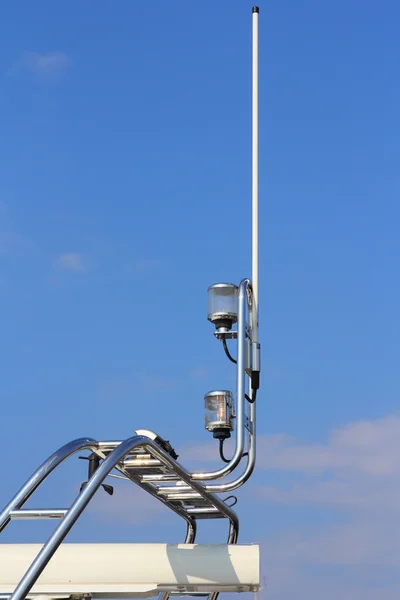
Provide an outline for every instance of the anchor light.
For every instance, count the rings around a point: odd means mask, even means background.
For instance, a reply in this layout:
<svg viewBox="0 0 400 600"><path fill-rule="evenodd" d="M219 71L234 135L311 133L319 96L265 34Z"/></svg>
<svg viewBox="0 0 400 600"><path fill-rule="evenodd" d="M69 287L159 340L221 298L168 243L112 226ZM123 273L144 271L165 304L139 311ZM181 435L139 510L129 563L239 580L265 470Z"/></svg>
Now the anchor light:
<svg viewBox="0 0 400 600"><path fill-rule="evenodd" d="M207 430L213 433L213 437L222 440L230 437L230 432L233 431L234 405L234 401L232 393L227 390L215 390L207 393L204 398L206 411L205 422L205 426Z"/></svg>
<svg viewBox="0 0 400 600"><path fill-rule="evenodd" d="M223 333L230 331L234 323L237 323L238 307L238 286L230 283L219 283L213 285L208 288L208 320L214 324L218 332Z"/></svg>

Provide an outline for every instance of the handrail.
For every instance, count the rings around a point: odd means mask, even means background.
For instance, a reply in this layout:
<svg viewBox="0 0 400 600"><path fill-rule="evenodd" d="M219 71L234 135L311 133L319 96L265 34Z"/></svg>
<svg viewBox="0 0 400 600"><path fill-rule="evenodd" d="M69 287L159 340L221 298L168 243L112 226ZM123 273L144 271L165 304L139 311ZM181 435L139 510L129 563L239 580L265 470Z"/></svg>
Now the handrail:
<svg viewBox="0 0 400 600"><path fill-rule="evenodd" d="M171 458L168 454L153 441L148 441L146 444L153 455L166 465L175 471L181 480L188 484L193 489L217 508L230 522L230 530L227 544L233 544L237 541L239 525L237 516L235 512L221 500L217 497L211 495L209 491L199 483L191 479L191 475L175 460Z"/></svg>
<svg viewBox="0 0 400 600"><path fill-rule="evenodd" d="M66 459L78 451L89 449L93 451L98 447L98 442L91 438L80 438L67 443L56 451L46 460L42 464L32 475L4 509L0 515L0 534L10 521L10 511L20 509L43 481L47 478L48 475Z"/></svg>
<svg viewBox="0 0 400 600"><path fill-rule="evenodd" d="M199 484L191 481L189 474L179 464L154 442L144 436L136 435L124 441L113 450L101 464L92 476L83 490L73 503L70 509L32 563L9 600L24 600L54 554L107 476L129 452L140 447L148 448L149 452L177 473L185 483L189 484L202 496L218 509L230 522L230 531L228 543L235 543L237 539L239 526L238 519L236 513L218 498L213 496ZM188 535L194 534L188 528Z"/></svg>

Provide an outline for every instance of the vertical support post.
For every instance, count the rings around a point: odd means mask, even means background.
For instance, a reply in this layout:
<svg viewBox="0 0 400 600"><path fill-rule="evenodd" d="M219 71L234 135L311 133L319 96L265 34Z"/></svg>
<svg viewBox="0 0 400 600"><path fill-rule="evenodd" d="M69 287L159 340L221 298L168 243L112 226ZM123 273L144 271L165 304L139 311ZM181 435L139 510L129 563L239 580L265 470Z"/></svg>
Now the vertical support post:
<svg viewBox="0 0 400 600"><path fill-rule="evenodd" d="M259 7L254 6L252 10L252 280L255 308L258 323L258 276L259 266L258 261L259 251L258 228L258 148L259 144L258 139L258 35L259 13Z"/></svg>

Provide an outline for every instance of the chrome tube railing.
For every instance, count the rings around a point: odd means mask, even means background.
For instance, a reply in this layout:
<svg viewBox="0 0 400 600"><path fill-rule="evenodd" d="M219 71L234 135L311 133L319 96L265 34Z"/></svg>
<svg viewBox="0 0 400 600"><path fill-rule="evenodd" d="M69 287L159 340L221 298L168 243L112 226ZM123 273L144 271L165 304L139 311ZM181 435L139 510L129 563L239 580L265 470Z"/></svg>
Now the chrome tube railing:
<svg viewBox="0 0 400 600"><path fill-rule="evenodd" d="M21 508L42 482L47 478L49 474L65 460L76 452L84 450L90 450L94 451L98 447L98 442L90 438L82 438L71 441L60 448L49 457L32 475L4 509L0 515L0 533L6 527L10 520L10 513Z"/></svg>
<svg viewBox="0 0 400 600"><path fill-rule="evenodd" d="M223 501L207 492L199 483L191 481L190 475L171 457L153 441L143 436L136 435L122 442L111 451L89 480L84 488L60 523L34 560L13 593L10 600L24 600L56 551L105 479L124 457L135 449L140 448L147 450L162 463L173 470L186 484L190 484L192 488L217 509L230 523L230 529L228 543L235 543L238 535L239 525L237 515ZM195 534L195 530L188 526L187 536L190 540Z"/></svg>
<svg viewBox="0 0 400 600"><path fill-rule="evenodd" d="M233 456L230 462L220 469L212 472L195 472L191 474L192 480L208 481L218 479L230 474L239 464L243 456L244 449L245 425L246 385L245 387L247 362L248 358L246 354L247 321L246 318L246 307L249 315L251 342L258 342L258 328L256 311L251 283L249 279L243 279L239 285L238 302L237 339L237 399L236 397L237 409L236 442ZM249 444L254 445L254 439L250 443L250 438L255 437L253 433L249 432ZM252 471L254 467L249 456L249 467ZM255 407L253 407L252 414L255 422Z"/></svg>

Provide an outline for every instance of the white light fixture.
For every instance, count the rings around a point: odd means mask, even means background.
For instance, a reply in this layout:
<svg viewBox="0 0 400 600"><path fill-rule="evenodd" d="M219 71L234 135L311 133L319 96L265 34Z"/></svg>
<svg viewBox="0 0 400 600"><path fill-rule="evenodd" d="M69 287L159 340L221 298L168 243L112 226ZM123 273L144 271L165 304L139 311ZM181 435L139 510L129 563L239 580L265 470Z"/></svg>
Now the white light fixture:
<svg viewBox="0 0 400 600"><path fill-rule="evenodd" d="M220 439L224 439L230 437L230 432L233 431L234 401L232 393L227 390L215 390L207 393L204 398L206 411L205 422L205 426L208 431L213 432L213 437Z"/></svg>
<svg viewBox="0 0 400 600"><path fill-rule="evenodd" d="M238 310L238 286L230 283L219 283L213 285L208 288L208 320L213 323L218 331L222 333L227 332L232 328L233 324L237 322Z"/></svg>

